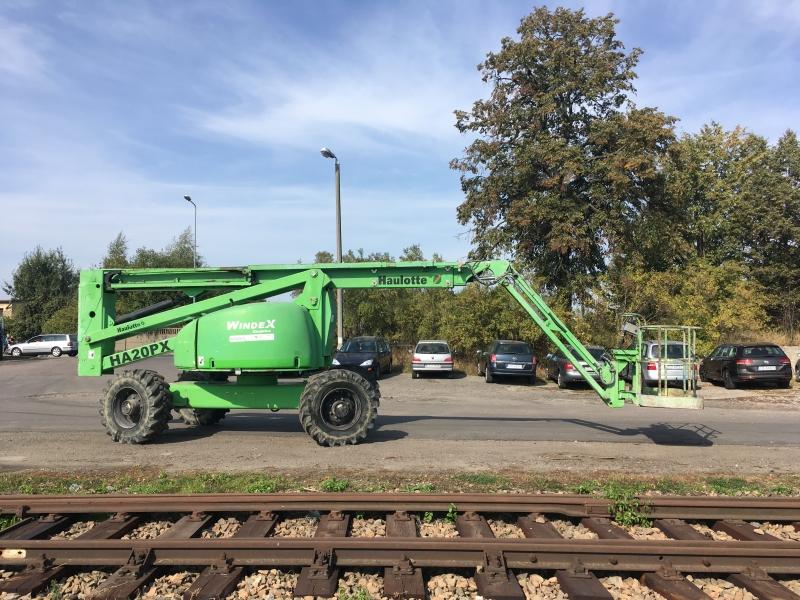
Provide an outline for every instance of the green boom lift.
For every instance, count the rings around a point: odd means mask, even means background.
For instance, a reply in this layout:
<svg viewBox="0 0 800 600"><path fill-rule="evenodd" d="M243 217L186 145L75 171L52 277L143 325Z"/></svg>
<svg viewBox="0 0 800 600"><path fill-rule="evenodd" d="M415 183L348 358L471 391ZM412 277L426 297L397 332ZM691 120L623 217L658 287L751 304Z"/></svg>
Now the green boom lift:
<svg viewBox="0 0 800 600"><path fill-rule="evenodd" d="M275 265L260 265L234 268L162 269L94 269L81 272L79 294L79 376L102 376L145 358L172 352L175 366L184 373L177 382L169 383L152 370L124 370L113 377L101 401L102 422L115 442L146 443L166 429L174 409L191 425L214 424L231 409L298 409L302 428L319 444L330 446L359 443L375 422L380 396L378 386L352 371L331 368L335 312L334 289L453 288L473 282L503 286L609 406L620 407L626 402L644 404L640 385L628 386L619 375L627 368L639 378L639 347L613 350L598 362L507 260L492 260L462 263L429 261ZM165 301L125 315L116 315L115 302L118 294L134 290L181 292L191 303ZM122 351L115 350L116 341L144 333L158 331L168 327L180 327L176 336ZM289 292L298 294L290 301L264 301ZM601 375L596 381L585 364ZM286 373L298 376L286 380Z"/></svg>

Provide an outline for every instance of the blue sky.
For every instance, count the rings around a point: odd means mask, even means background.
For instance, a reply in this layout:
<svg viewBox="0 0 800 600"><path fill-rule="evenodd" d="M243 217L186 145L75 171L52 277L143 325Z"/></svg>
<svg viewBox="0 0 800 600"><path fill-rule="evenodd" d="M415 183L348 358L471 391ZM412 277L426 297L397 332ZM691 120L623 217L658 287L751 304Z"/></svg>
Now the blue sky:
<svg viewBox="0 0 800 600"><path fill-rule="evenodd" d="M527 1L402 1L60 2L2 0L0 14L0 281L7 280L25 252L36 246L62 247L79 268L95 265L116 233L123 230L132 246L162 247L192 221L191 207L181 197L190 193L199 206L198 247L212 266L309 260L318 249L334 250L333 164L319 155L320 146L330 146L342 161L344 247L398 253L412 242L455 261L469 251L469 234L455 219L461 196L457 175L447 167L469 141L456 132L452 111L488 94L474 66L535 6ZM621 20L617 34L627 46L645 50L638 69L638 105L655 106L680 118L680 131L694 131L713 118L730 127L741 124L775 141L786 128L800 129L800 1L655 2L609 0L584 4L590 16L614 12Z"/></svg>

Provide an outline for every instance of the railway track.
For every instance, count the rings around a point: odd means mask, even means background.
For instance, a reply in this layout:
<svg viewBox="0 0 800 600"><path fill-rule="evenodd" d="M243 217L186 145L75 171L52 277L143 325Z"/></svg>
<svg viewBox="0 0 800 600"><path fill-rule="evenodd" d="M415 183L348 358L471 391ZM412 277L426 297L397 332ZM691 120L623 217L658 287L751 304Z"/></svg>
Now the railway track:
<svg viewBox="0 0 800 600"><path fill-rule="evenodd" d="M800 498L748 499L655 496L640 499L652 527L625 527L609 519L611 502L596 497L559 495L281 494L249 495L203 495L105 496L0 496L0 514L14 517L14 523L0 531L0 598L42 594L52 589L73 590L78 579L81 597L110 598L159 597L161 581L173 582L167 597L246 599L270 590L275 598L299 596L333 597L341 587L361 582L372 597L407 598L484 597L498 600L548 597L592 600L625 597L694 599L714 597L800 599ZM638 587L632 596L624 585Z"/></svg>

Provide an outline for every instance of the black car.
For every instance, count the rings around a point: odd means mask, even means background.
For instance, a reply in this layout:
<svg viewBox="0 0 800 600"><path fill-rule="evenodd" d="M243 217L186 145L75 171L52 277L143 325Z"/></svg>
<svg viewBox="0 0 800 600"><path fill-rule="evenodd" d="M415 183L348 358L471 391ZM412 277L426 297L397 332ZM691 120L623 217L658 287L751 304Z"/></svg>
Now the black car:
<svg viewBox="0 0 800 600"><path fill-rule="evenodd" d="M372 336L362 336L348 339L335 354L332 363L333 368L345 368L359 371L368 378L377 380L384 374L392 372L392 356L389 344L385 338Z"/></svg>
<svg viewBox="0 0 800 600"><path fill-rule="evenodd" d="M559 351L547 355L545 361L546 377L556 382L561 389L566 389L572 383L584 382L584 378L571 362L561 355ZM599 362L606 352L605 348L598 346L587 346L586 348L591 355ZM581 361L581 366L590 373L595 380L599 381L600 377L599 373L585 362ZM575 350L571 348L572 354L578 354Z"/></svg>
<svg viewBox="0 0 800 600"><path fill-rule="evenodd" d="M774 383L781 387L787 388L791 386L792 370L790 360L778 345L767 343L757 344L726 344L718 346L712 353L701 362L699 370L700 381L721 382L728 389L734 389L740 383L757 381Z"/></svg>
<svg viewBox="0 0 800 600"><path fill-rule="evenodd" d="M497 376L505 376L524 377L531 383L535 383L535 376L537 364L537 360L530 347L526 342L510 340L493 340L485 351L478 351L478 373L484 376L487 383L492 383Z"/></svg>

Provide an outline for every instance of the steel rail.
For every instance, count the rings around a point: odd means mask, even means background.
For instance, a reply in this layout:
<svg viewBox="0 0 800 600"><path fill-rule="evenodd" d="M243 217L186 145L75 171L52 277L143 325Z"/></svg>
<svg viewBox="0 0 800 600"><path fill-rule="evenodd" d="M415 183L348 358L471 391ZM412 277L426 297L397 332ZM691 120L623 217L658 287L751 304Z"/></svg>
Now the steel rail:
<svg viewBox="0 0 800 600"><path fill-rule="evenodd" d="M472 568L484 563L487 556L502 555L509 568L528 570L573 568L577 564L594 571L655 571L665 566L693 573L730 573L757 566L768 573L800 574L800 542L754 542L618 540L421 538L263 538L116 540L0 540L0 566L27 566L45 562L51 566L68 565L90 567L122 566L129 563L131 556L147 556L148 563L157 566L209 566L224 563L235 566L284 567L311 566L318 552L329 553L336 566L391 567L405 557L417 567Z"/></svg>
<svg viewBox="0 0 800 600"><path fill-rule="evenodd" d="M445 512L454 504L458 511L472 511L488 513L547 513L575 517L608 516L612 502L599 497L575 495L450 494L354 494L286 493L274 494L118 495L45 496L39 495L0 495L0 514L15 514L19 516L58 514L173 512L255 512L268 510L280 512L309 511L386 512L395 510ZM800 521L800 498L759 498L640 496L637 500L649 518L728 519Z"/></svg>

